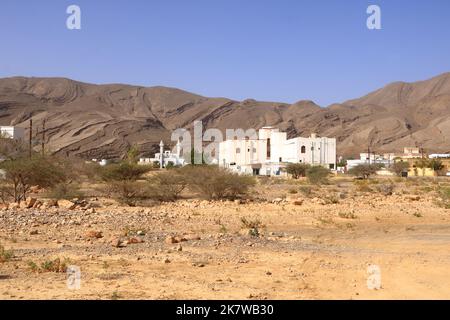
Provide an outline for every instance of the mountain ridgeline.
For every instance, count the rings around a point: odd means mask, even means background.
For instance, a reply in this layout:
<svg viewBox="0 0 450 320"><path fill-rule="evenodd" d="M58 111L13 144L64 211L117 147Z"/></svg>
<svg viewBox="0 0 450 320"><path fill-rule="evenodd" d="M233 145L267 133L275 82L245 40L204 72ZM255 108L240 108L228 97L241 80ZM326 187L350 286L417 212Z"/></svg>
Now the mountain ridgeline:
<svg viewBox="0 0 450 320"><path fill-rule="evenodd" d="M138 145L142 155L153 155L161 139L169 143L172 130L179 128L192 129L195 120L202 120L204 128L233 129L260 128L264 126L275 126L288 133L288 137L307 136L313 132L322 136L337 137L338 154L346 156L355 155L369 147L377 152L400 152L404 146L419 146L430 152L450 152L450 72L428 80L412 83L396 82L360 98L323 108L310 101L300 101L293 104L257 101L253 100L237 101L224 98L208 98L177 89L164 87L143 87L119 84L97 85L84 83L62 78L31 78L17 77L0 79L0 124L28 127L29 118L33 118L34 128L38 133L42 125L42 120L46 119L46 148L53 153L79 156L85 158L121 158L132 145Z"/></svg>

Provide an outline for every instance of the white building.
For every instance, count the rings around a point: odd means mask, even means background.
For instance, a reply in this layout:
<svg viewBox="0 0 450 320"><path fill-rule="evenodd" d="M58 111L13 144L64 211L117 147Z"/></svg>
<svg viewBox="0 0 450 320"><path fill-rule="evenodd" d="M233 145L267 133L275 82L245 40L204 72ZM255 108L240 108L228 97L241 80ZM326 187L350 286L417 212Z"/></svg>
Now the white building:
<svg viewBox="0 0 450 320"><path fill-rule="evenodd" d="M347 160L347 170L349 170L359 165L378 164L384 165L386 167L390 166L394 161L393 162L394 157L390 154L378 155L379 154L369 153L360 153L360 159Z"/></svg>
<svg viewBox="0 0 450 320"><path fill-rule="evenodd" d="M159 164L161 168L165 167L170 164L174 166L182 166L186 165L186 161L181 154L181 145L179 141L176 146L176 152L174 153L168 150L164 151L164 144L161 140L160 145L160 152L155 154L155 158L142 158L139 160L139 164L144 165L148 165L152 164L157 163Z"/></svg>
<svg viewBox="0 0 450 320"><path fill-rule="evenodd" d="M431 159L445 159L450 158L450 154L430 154L429 157Z"/></svg>
<svg viewBox="0 0 450 320"><path fill-rule="evenodd" d="M257 139L243 139L227 140L219 143L219 165L237 172L245 174L262 175L281 175L281 170L288 163L304 163L314 165L320 165L328 168L334 170L336 169L336 138L317 137L314 133L308 138L299 137L291 139L287 139L287 133L272 127L265 127L259 130Z"/></svg>
<svg viewBox="0 0 450 320"><path fill-rule="evenodd" d="M0 136L4 138L7 138L19 140L24 138L25 134L25 129L23 128L11 126L0 126Z"/></svg>

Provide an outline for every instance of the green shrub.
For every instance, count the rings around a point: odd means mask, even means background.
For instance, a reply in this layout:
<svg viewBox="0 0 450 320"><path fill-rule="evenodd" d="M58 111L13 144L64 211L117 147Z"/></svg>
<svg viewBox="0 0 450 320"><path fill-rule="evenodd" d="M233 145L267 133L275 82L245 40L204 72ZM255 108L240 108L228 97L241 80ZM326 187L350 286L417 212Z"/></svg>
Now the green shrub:
<svg viewBox="0 0 450 320"><path fill-rule="evenodd" d="M241 224L244 229L248 229L248 234L251 236L257 237L260 235L260 231L258 231L262 228L265 228L265 225L258 219L248 219L244 217L242 217L241 220Z"/></svg>
<svg viewBox="0 0 450 320"><path fill-rule="evenodd" d="M361 164L354 167L349 170L349 174L365 179L367 179L372 175L376 173L380 168L380 166L379 165L371 164L373 165L365 164Z"/></svg>
<svg viewBox="0 0 450 320"><path fill-rule="evenodd" d="M146 189L147 186L145 182L137 181L124 180L122 181L113 181L108 183L106 191L108 195L112 197L122 203L126 204L130 206L135 206L141 200L148 198L148 193Z"/></svg>
<svg viewBox="0 0 450 320"><path fill-rule="evenodd" d="M321 166L314 166L306 170L306 176L311 184L326 184L328 181L328 177L330 173L330 170Z"/></svg>
<svg viewBox="0 0 450 320"><path fill-rule="evenodd" d="M172 170L159 173L148 179L148 197L153 198L160 201L174 201L178 199L183 191L186 187L188 183L187 179L183 173L180 169L172 169Z"/></svg>
<svg viewBox="0 0 450 320"><path fill-rule="evenodd" d="M298 163L291 163L286 166L285 171L289 174L295 179L297 179L301 177L305 177L306 175L306 171L312 167L308 164Z"/></svg>
<svg viewBox="0 0 450 320"><path fill-rule="evenodd" d="M80 190L80 186L78 184L71 182L62 182L54 186L46 193L46 197L57 200L60 199L72 200L73 199L81 199L85 197L84 193Z"/></svg>
<svg viewBox="0 0 450 320"><path fill-rule="evenodd" d="M230 172L226 169L215 166L188 166L182 169L181 171L190 190L197 193L201 196L210 199L234 199L247 194L250 188L255 185L255 181L254 177Z"/></svg>
<svg viewBox="0 0 450 320"><path fill-rule="evenodd" d="M62 262L59 258L57 258L53 260L47 260L43 261L40 265L32 261L28 261L28 265L31 270L31 271L39 273L48 272L63 273L67 271L68 260L66 259L65 258Z"/></svg>
<svg viewBox="0 0 450 320"><path fill-rule="evenodd" d="M135 164L127 162L123 162L118 164L110 164L99 168L99 173L102 180L107 182L114 181L134 181L138 180L141 176L150 171L153 168L149 166Z"/></svg>
<svg viewBox="0 0 450 320"><path fill-rule="evenodd" d="M31 158L21 158L13 160L8 160L1 163L0 166L6 172L5 177L5 182L8 187L5 190L13 197L14 201L19 202L26 199L27 194L32 186L39 186L45 188L50 188L69 179L71 171L64 167L68 164L56 158L36 156Z"/></svg>
<svg viewBox="0 0 450 320"><path fill-rule="evenodd" d="M0 263L2 263L6 262L10 260L14 257L14 254L12 250L6 250L0 243Z"/></svg>

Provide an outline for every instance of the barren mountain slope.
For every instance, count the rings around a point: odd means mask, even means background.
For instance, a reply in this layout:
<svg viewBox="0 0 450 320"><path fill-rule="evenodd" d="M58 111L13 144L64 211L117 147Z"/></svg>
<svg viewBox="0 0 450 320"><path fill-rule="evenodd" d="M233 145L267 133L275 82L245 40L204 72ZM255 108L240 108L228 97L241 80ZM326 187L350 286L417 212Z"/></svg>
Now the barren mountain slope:
<svg viewBox="0 0 450 320"><path fill-rule="evenodd" d="M355 154L369 146L378 151L399 151L404 146L421 146L432 152L450 152L450 72L429 80L412 83L393 83L364 97L323 108L310 101L302 101L292 104L247 100L240 102L224 98L207 98L177 89L162 87L142 87L118 84L102 85L88 84L61 78L26 78L20 77L0 79L0 124L28 127L28 120L33 117L35 132L41 132L42 120L46 118L46 139L48 150L63 154L74 154L88 158L120 158L131 145L138 144L143 154L151 155L157 148L158 142L162 139L169 144L171 131L177 128L192 128L194 120L202 120L205 128L258 128L268 125L276 126L288 132L289 136L308 135L312 132L338 138L338 153L346 155ZM39 142L39 134L35 142Z"/></svg>

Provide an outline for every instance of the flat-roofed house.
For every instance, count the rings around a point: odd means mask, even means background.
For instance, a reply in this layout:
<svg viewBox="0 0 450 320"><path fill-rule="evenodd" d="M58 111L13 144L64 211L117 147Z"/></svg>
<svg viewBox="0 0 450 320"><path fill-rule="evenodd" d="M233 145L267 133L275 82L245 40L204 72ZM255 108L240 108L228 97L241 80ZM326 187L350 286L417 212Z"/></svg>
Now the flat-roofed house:
<svg viewBox="0 0 450 320"><path fill-rule="evenodd" d="M332 170L336 169L336 138L319 137L313 133L309 138L299 137L287 139L287 132L279 132L279 129L271 127L264 127L258 131L258 137L253 139L248 138L228 140L219 143L219 165L239 173L258 175L282 175L281 169L289 163L304 163L314 165L320 165L328 168Z"/></svg>

